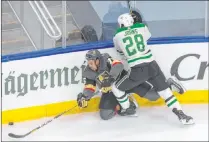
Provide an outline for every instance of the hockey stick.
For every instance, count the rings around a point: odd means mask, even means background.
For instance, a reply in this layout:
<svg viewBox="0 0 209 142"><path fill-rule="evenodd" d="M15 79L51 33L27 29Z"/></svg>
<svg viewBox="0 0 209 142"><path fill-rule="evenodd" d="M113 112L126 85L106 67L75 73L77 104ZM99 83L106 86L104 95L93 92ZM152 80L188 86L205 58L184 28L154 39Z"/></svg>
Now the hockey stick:
<svg viewBox="0 0 209 142"><path fill-rule="evenodd" d="M13 138L23 138L38 130L39 129L53 121L53 120L58 118L64 114L72 110L78 106L77 104L75 107L74 105L74 107L64 111L64 112L61 113L57 115L52 119L47 121L41 125L37 127L25 134L21 135L16 134L12 133L10 133L7 135ZM96 95L100 92L102 91L98 90L99 91L95 92L95 96Z"/></svg>
<svg viewBox="0 0 209 142"><path fill-rule="evenodd" d="M77 107L77 105L75 106L74 107L64 111L64 112L61 113L57 115L52 119L47 121L41 125L35 128L27 133L22 135L18 135L13 133L10 133L7 135L13 138L23 138L36 131L49 123L53 121L53 120L58 118L64 114L68 112L76 107Z"/></svg>
<svg viewBox="0 0 209 142"><path fill-rule="evenodd" d="M131 9L130 0L127 0L127 3L129 10L130 15L132 13Z"/></svg>
<svg viewBox="0 0 209 142"><path fill-rule="evenodd" d="M127 2L129 9L129 13L132 14L132 11L131 0L127 0Z"/></svg>

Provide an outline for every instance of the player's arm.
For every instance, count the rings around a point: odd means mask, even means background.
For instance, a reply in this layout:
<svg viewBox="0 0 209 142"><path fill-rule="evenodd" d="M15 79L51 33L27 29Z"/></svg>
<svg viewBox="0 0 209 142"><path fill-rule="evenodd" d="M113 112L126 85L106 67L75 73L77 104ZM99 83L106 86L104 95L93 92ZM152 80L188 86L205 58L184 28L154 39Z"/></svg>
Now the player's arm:
<svg viewBox="0 0 209 142"><path fill-rule="evenodd" d="M117 78L119 74L123 71L124 67L123 63L119 60L113 59L113 58L109 56L108 61L109 66L111 66L110 73L109 71L110 76L114 78L115 80Z"/></svg>
<svg viewBox="0 0 209 142"><path fill-rule="evenodd" d="M105 79L102 79L101 84L101 91L104 93L106 93L111 90L111 86L114 81L115 83L115 81L124 68L124 66L122 62L118 60L113 59L109 54L106 53L104 54L107 58L107 67L111 70L107 73L108 72L104 73L103 74L103 75Z"/></svg>
<svg viewBox="0 0 209 142"><path fill-rule="evenodd" d="M114 47L117 52L121 57L123 60L127 60L127 59L123 52L118 44L116 37L113 38Z"/></svg>
<svg viewBox="0 0 209 142"><path fill-rule="evenodd" d="M88 66L83 70L85 71L81 74L83 74L83 78L85 79L84 88L82 92L78 94L77 99L78 106L84 108L88 106L88 102L94 95L96 88L96 81L92 79L89 79L93 77L91 77L91 73L88 67Z"/></svg>
<svg viewBox="0 0 209 142"><path fill-rule="evenodd" d="M83 91L83 93L86 99L89 100L93 97L96 89L96 81L94 80L90 80L92 79L85 78L85 85Z"/></svg>
<svg viewBox="0 0 209 142"><path fill-rule="evenodd" d="M120 47L117 42L116 37L114 37L113 40L114 46L116 50L118 53L123 55L123 53L120 48Z"/></svg>
<svg viewBox="0 0 209 142"><path fill-rule="evenodd" d="M121 72L123 71L124 67L123 63L119 60L113 59L108 53L104 54L107 56L107 65L110 69L109 74L111 78L116 79Z"/></svg>
<svg viewBox="0 0 209 142"><path fill-rule="evenodd" d="M118 45L116 37L113 37L113 39L114 47L119 54L123 56L124 54L120 48L120 46Z"/></svg>
<svg viewBox="0 0 209 142"><path fill-rule="evenodd" d="M79 93L77 97L77 102L78 106L84 108L88 106L88 102L94 95L96 88L96 82L93 80L86 78L85 79L85 85L82 93Z"/></svg>
<svg viewBox="0 0 209 142"><path fill-rule="evenodd" d="M151 38L151 34L147 26L145 25L144 31L145 35L146 41L150 39Z"/></svg>

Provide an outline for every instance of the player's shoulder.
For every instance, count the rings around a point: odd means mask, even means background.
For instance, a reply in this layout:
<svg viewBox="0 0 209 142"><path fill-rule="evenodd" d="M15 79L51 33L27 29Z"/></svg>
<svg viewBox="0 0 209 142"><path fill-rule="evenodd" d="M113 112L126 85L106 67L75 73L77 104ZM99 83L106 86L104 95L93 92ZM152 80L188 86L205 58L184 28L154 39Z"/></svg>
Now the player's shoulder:
<svg viewBox="0 0 209 142"><path fill-rule="evenodd" d="M129 29L139 28L143 28L147 26L143 23L138 23L138 22L132 25L132 26L128 28L126 27L118 28L115 33L114 36L115 39L116 35L118 35L118 33L124 32Z"/></svg>
<svg viewBox="0 0 209 142"><path fill-rule="evenodd" d="M147 26L143 23L136 23L130 28L143 28Z"/></svg>
<svg viewBox="0 0 209 142"><path fill-rule="evenodd" d="M114 35L115 38L117 36L115 35L119 35L117 34L125 31L129 28L123 27L121 28L116 29L116 31Z"/></svg>
<svg viewBox="0 0 209 142"><path fill-rule="evenodd" d="M104 53L103 56L104 60L108 63L112 63L113 59L108 53Z"/></svg>
<svg viewBox="0 0 209 142"><path fill-rule="evenodd" d="M97 73L90 69L91 68L87 65L83 71L82 73L82 77L87 79L90 80L95 80L95 77Z"/></svg>
<svg viewBox="0 0 209 142"><path fill-rule="evenodd" d="M108 59L113 57L109 56L111 55L107 53L103 53L102 55L105 60L109 60Z"/></svg>
<svg viewBox="0 0 209 142"><path fill-rule="evenodd" d="M84 69L82 74L84 78L85 77L88 77L89 73L90 71L91 73L91 70L89 66L87 65Z"/></svg>

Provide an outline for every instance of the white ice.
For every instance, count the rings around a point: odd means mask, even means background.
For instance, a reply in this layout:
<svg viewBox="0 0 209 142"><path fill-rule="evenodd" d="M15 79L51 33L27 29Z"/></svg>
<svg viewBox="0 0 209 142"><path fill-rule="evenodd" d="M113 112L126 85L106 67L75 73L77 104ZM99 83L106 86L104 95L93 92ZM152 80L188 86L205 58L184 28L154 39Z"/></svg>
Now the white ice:
<svg viewBox="0 0 209 142"><path fill-rule="evenodd" d="M153 141L170 141L168 140L177 141L208 141L208 103L203 105L184 105L183 107L186 113L194 118L196 124L189 126L182 125L177 118L168 108L164 107L150 107L140 108L138 111L138 117L125 117L117 116L111 120L105 121L101 120L97 112L93 113L87 113L75 115L62 116L35 132L22 139L14 139L9 137L7 133L23 134L27 132L41 124L47 120L52 118L46 118L38 120L21 123L17 123L12 126L3 125L2 132L2 140L5 141L58 141L102 141L100 140L107 141Z"/></svg>

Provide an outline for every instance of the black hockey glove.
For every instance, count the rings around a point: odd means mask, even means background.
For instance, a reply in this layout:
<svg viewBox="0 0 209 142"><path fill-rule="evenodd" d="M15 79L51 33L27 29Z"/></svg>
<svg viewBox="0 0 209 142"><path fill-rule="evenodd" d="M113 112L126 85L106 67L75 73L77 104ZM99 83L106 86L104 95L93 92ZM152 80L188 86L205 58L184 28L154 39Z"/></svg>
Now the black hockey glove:
<svg viewBox="0 0 209 142"><path fill-rule="evenodd" d="M78 106L82 108L86 108L88 105L88 101L89 101L86 96L82 93L79 93L77 97L77 102Z"/></svg>
<svg viewBox="0 0 209 142"><path fill-rule="evenodd" d="M113 77L109 76L108 78L102 81L101 86L102 87L110 87L115 80Z"/></svg>
<svg viewBox="0 0 209 142"><path fill-rule="evenodd" d="M102 93L107 93L111 91L112 89L111 84L112 86L112 83L116 80L110 76L109 77L109 78L103 81L101 85L101 89Z"/></svg>
<svg viewBox="0 0 209 142"><path fill-rule="evenodd" d="M106 71L103 72L98 76L96 80L97 80L97 82L101 88L104 87L110 87L115 80L111 75L108 75L110 74Z"/></svg>
<svg viewBox="0 0 209 142"><path fill-rule="evenodd" d="M109 72L105 71L103 72L98 76L96 80L98 84L101 88L101 92L104 93L110 92L112 88L111 87L112 83L116 80L110 75L109 76Z"/></svg>

